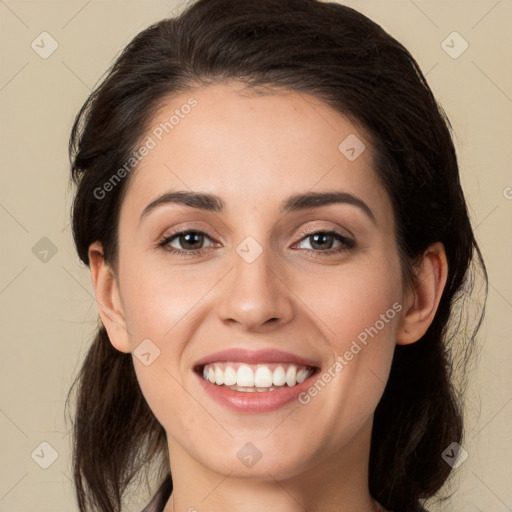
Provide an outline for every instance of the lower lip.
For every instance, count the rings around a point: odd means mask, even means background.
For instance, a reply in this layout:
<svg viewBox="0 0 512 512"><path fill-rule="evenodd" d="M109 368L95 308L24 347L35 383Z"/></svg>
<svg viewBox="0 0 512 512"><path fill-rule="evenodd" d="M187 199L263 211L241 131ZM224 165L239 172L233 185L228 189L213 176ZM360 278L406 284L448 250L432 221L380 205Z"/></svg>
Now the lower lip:
<svg viewBox="0 0 512 512"><path fill-rule="evenodd" d="M280 408L295 400L298 400L298 396L311 386L311 380L317 373L316 371L313 375L301 383L292 387L284 386L274 391L265 391L243 392L229 389L229 388L213 384L196 373L196 375L200 381L206 392L213 400L230 409L238 412L255 413L271 412Z"/></svg>

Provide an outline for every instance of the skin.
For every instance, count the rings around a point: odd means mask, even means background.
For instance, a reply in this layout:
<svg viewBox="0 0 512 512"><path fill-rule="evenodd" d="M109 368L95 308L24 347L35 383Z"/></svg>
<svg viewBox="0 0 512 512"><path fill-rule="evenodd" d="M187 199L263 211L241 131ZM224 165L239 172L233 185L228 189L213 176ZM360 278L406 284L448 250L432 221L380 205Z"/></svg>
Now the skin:
<svg viewBox="0 0 512 512"><path fill-rule="evenodd" d="M89 250L91 273L101 317L115 349L131 353L147 338L160 349L160 356L147 367L134 356L134 365L144 397L167 433L174 491L164 511L267 511L377 511L368 489L368 463L373 415L387 381L395 345L417 342L432 322L447 276L447 262L442 244L434 244L424 253L413 287L402 283L391 202L374 171L372 145L350 121L313 97L288 91L256 96L235 82L215 84L175 96L155 115L153 128L193 96L199 104L146 156L130 177L119 220L119 259L116 273L104 262L101 244L93 243ZM272 347L314 360L323 371L331 367L339 354L343 355L362 331L373 325L395 302L403 307L322 390L304 406L296 401L270 413L238 414L213 401L204 392L192 368L198 359L222 349L240 347L255 350ZM373 212L375 222L361 208L348 204L335 204L281 215L279 203L294 193L337 191L341 189L363 200ZM161 193L173 190L198 191L219 195L225 204L224 212L210 212L175 204L162 205L140 220L143 209ZM201 255L180 257L157 246L159 239L185 227L206 232ZM333 228L355 241L356 247L328 255L301 231L307 229L328 231ZM337 148L349 134L355 134L367 147L357 159L351 162ZM248 235L255 239L263 251L250 265L235 250ZM251 469L240 462L236 453L249 441L263 454ZM184 239L174 238L172 248L187 250ZM332 250L341 244L332 238Z"/></svg>

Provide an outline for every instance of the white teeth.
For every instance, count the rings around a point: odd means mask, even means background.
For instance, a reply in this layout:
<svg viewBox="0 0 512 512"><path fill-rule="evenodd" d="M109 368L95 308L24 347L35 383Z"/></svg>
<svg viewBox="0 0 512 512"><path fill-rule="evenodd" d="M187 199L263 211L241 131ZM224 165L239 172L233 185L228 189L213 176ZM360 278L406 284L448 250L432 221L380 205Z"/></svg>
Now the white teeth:
<svg viewBox="0 0 512 512"><path fill-rule="evenodd" d="M296 373L297 373L295 365L291 365L288 369L286 373L286 382L288 386L294 386L296 383Z"/></svg>
<svg viewBox="0 0 512 512"><path fill-rule="evenodd" d="M244 387L252 387L255 385L254 380L254 373L250 367L246 365L242 365L238 368L237 375L237 385Z"/></svg>
<svg viewBox="0 0 512 512"><path fill-rule="evenodd" d="M272 391L285 386L292 387L303 382L313 374L314 368L285 363L259 364L227 363L219 362L205 365L203 369L203 378L213 384L220 386L226 386L239 391Z"/></svg>
<svg viewBox="0 0 512 512"><path fill-rule="evenodd" d="M298 371L296 376L296 380L298 384L302 383L308 376L308 371L304 368Z"/></svg>
<svg viewBox="0 0 512 512"><path fill-rule="evenodd" d="M247 392L260 392L275 391L275 387L266 388L248 387L230 386L229 389L238 391Z"/></svg>
<svg viewBox="0 0 512 512"><path fill-rule="evenodd" d="M268 388L272 386L273 380L273 376L272 372L268 367L264 366L259 366L256 371L254 378L254 386L259 387Z"/></svg>
<svg viewBox="0 0 512 512"><path fill-rule="evenodd" d="M237 383L237 374L233 368L229 366L227 366L224 371L224 384L228 386L236 385Z"/></svg>
<svg viewBox="0 0 512 512"><path fill-rule="evenodd" d="M286 382L286 375L284 370L282 366L278 366L274 371L273 373L272 380L273 384L277 386L283 386ZM294 385L295 383L291 384Z"/></svg>
<svg viewBox="0 0 512 512"><path fill-rule="evenodd" d="M217 367L216 369L215 367L215 383L218 385L222 385L224 382L224 374L221 369Z"/></svg>

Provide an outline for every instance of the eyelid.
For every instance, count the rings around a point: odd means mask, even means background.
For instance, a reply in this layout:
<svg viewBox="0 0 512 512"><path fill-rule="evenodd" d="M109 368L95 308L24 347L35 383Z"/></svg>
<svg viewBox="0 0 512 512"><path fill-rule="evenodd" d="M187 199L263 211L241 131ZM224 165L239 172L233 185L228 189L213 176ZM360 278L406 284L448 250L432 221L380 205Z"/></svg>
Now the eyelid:
<svg viewBox="0 0 512 512"><path fill-rule="evenodd" d="M200 225L193 223L188 223L186 222L177 224L178 227L172 226L166 229L163 234L159 236L159 240L167 239L173 237L186 233L191 232L202 234L213 240L215 239L218 240L222 238L210 225L204 228Z"/></svg>
<svg viewBox="0 0 512 512"><path fill-rule="evenodd" d="M299 231L298 235L296 235L300 237L296 243L300 241L305 237L318 233L333 233L347 240L352 240L350 241L355 242L355 237L349 230L345 230L350 234L344 234L341 230L334 226L324 227L320 227L316 226L311 228L306 228Z"/></svg>

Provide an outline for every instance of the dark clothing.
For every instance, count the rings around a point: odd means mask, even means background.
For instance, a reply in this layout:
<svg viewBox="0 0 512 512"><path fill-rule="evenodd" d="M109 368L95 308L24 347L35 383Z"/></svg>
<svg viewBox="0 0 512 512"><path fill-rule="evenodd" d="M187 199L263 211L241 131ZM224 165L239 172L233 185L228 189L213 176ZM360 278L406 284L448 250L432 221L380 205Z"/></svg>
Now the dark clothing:
<svg viewBox="0 0 512 512"><path fill-rule="evenodd" d="M166 504L172 492L172 480L169 474L166 479L165 479L156 493L146 507L141 512L163 512ZM420 506L417 510L408 512L428 512L427 510Z"/></svg>

